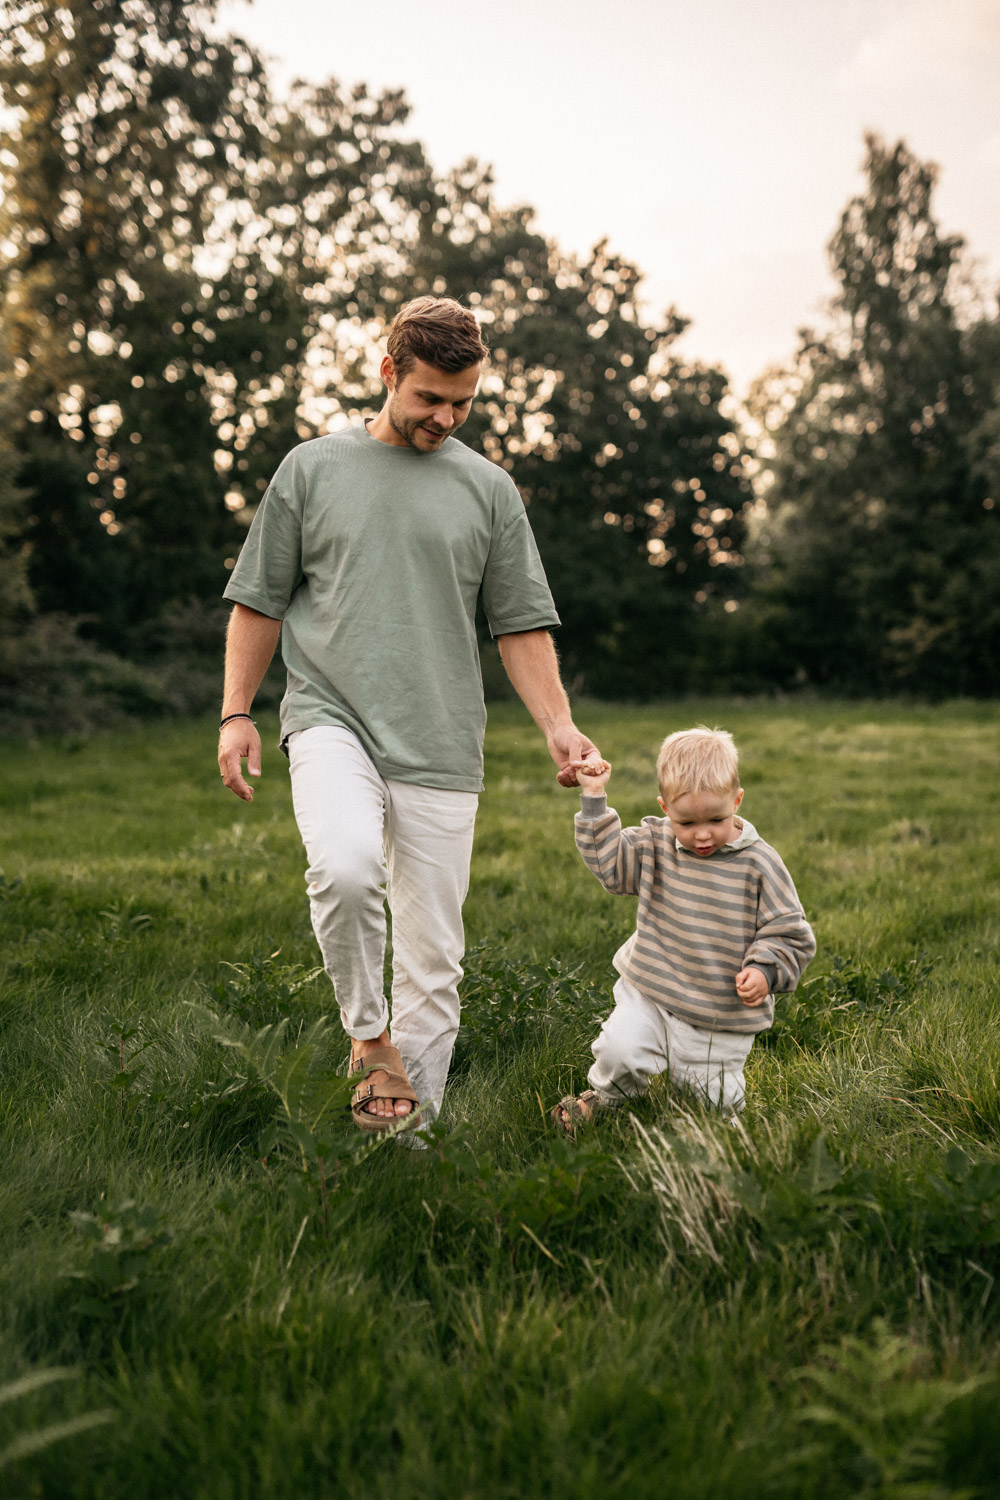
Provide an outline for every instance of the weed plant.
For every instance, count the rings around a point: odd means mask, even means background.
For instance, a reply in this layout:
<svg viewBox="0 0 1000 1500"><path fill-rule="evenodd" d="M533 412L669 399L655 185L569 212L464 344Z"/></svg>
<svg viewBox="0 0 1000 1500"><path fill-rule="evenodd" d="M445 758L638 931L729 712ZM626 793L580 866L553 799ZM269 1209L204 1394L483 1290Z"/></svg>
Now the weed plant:
<svg viewBox="0 0 1000 1500"><path fill-rule="evenodd" d="M493 712L470 893L463 1024L444 1113L418 1150L357 1132L345 1108L347 1050L308 924L300 847L273 723L264 775L251 809L227 797L214 772L211 722L5 748L0 809L0 1492L65 1500L443 1496L495 1500L594 1492L617 1498L995 1496L1000 1465L1000 1001L998 985L1000 839L985 812L999 761L997 707L743 703L580 708L579 717L613 763L612 800L628 823L656 811L652 765L664 732L699 720L732 728L741 747L747 815L786 858L818 936L819 956L749 1059L749 1107L735 1128L659 1079L646 1095L564 1140L548 1119L553 1102L584 1083L592 1037L610 1006L611 954L632 928L635 903L605 895L572 848L573 794L558 789L538 734L515 706Z"/></svg>

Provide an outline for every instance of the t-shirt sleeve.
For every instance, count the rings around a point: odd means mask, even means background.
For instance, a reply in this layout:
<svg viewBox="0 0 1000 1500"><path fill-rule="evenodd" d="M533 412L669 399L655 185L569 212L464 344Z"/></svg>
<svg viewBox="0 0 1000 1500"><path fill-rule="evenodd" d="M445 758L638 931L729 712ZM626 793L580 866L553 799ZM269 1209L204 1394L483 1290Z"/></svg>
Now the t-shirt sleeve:
<svg viewBox="0 0 1000 1500"><path fill-rule="evenodd" d="M276 619L283 619L293 594L303 577L301 555L301 523L299 511L289 496L295 475L294 467L287 458L278 469L257 511L224 593L224 598Z"/></svg>
<svg viewBox="0 0 1000 1500"><path fill-rule="evenodd" d="M491 634L494 638L506 634L553 627L560 623L523 503L514 485L510 482L510 492L504 496L503 519L491 544L482 584L482 603Z"/></svg>

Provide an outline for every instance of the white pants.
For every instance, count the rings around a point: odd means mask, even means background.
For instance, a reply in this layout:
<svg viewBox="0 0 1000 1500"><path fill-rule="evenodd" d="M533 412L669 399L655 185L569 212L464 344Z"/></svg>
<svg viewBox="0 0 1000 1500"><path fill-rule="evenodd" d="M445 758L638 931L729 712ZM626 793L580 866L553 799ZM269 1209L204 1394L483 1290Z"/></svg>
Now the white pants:
<svg viewBox="0 0 1000 1500"><path fill-rule="evenodd" d="M478 794L431 788L382 778L356 736L339 726L318 726L291 734L288 745L294 810L308 858L307 881L312 923L347 1033L357 1040L373 1040L389 1025L389 1009L383 991L387 898L392 920L392 1035L419 1099L433 1101L424 1117L434 1118L440 1107L459 1023L458 986L464 949L462 907L467 891Z"/></svg>
<svg viewBox="0 0 1000 1500"><path fill-rule="evenodd" d="M624 1096L641 1094L654 1076L668 1070L673 1083L692 1090L713 1105L719 1105L727 1112L740 1112L746 1095L743 1069L754 1035L695 1026L666 1011L622 977L614 986L615 1007L592 1046L595 1060L587 1079L605 1104L618 1105Z"/></svg>

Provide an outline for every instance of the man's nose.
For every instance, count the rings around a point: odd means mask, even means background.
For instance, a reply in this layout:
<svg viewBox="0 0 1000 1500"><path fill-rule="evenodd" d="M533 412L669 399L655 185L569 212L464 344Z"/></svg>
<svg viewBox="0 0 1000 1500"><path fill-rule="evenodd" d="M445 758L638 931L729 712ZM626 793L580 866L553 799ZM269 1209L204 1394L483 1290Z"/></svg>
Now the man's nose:
<svg viewBox="0 0 1000 1500"><path fill-rule="evenodd" d="M438 427L444 429L449 429L454 423L454 415L451 406L442 406L435 409L433 415L433 420Z"/></svg>

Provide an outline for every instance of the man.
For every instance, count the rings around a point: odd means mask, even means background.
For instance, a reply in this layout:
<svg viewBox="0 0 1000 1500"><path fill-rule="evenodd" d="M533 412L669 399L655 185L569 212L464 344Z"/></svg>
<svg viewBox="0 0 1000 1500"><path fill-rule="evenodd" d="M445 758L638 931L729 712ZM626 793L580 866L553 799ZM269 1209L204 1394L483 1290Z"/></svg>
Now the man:
<svg viewBox="0 0 1000 1500"><path fill-rule="evenodd" d="M428 1100L427 1117L439 1110L459 1022L458 984L464 947L461 910L467 891L485 719L474 618L479 597L512 684L543 732L563 785L576 784L574 764L599 753L573 723L549 631L558 621L520 496L506 473L455 439L475 396L486 352L473 314L450 298L420 297L400 310L392 324L381 369L386 402L374 420L298 446L282 462L260 507L224 595L234 603L228 633L219 761L224 784L245 801L254 796L240 769L260 775L260 740L250 718L251 703L280 636L289 681L281 709L282 747L289 755L295 813L308 857L307 876L312 922L351 1043L351 1070L367 1074L354 1097L354 1119L364 1130L390 1129ZM385 940L384 886L393 923L392 1043L382 981Z"/></svg>

